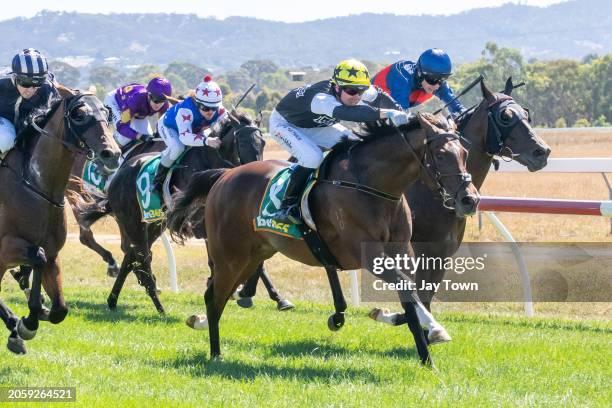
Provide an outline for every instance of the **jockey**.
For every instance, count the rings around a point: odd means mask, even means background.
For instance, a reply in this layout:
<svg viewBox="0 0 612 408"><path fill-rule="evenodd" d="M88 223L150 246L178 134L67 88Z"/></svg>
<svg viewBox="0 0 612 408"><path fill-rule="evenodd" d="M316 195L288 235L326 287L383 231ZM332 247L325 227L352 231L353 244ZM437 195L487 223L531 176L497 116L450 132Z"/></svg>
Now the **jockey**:
<svg viewBox="0 0 612 408"><path fill-rule="evenodd" d="M150 80L146 87L140 84L129 84L116 89L107 94L104 103L111 111L112 118L111 122L115 124L114 138L122 148L132 141L137 139L145 141L152 137L153 132L147 118L154 115L161 116L169 107L167 97L172 95L172 88L170 82L165 78L158 76Z"/></svg>
<svg viewBox="0 0 612 408"><path fill-rule="evenodd" d="M446 104L451 103L448 107L453 117L457 116L466 109L458 100L454 100L455 96L445 80L452 74L452 64L449 56L441 49L434 48L427 50L421 54L416 64L410 61L402 60L388 66L379 72L373 79L373 83L387 92L406 110L427 101L434 95L440 99Z"/></svg>
<svg viewBox="0 0 612 408"><path fill-rule="evenodd" d="M338 121L367 122L388 118L396 126L407 123L410 118L409 114L398 109L378 109L376 101L388 96L381 90L371 86L369 72L363 63L354 59L348 59L337 64L331 79L303 86L290 91L279 103L271 115L269 129L272 138L298 159L279 210L274 217L278 221L299 223L299 196L312 172L319 166L323 159L322 148L329 149L344 137L354 138L352 132Z"/></svg>
<svg viewBox="0 0 612 408"><path fill-rule="evenodd" d="M46 57L38 51L32 48L28 48L15 55L12 61L12 73L6 76L0 77L0 155L4 155L14 147L17 133L26 127L29 115L35 110L49 108L52 100L59 97L53 79L53 75L48 72L48 65Z"/></svg>
<svg viewBox="0 0 612 408"><path fill-rule="evenodd" d="M221 146L221 140L217 137L209 137L205 131L218 121L224 120L227 116L226 111L222 104L223 95L218 84L212 80L211 76L207 75L197 87L194 94L169 109L162 117L158 123L158 132L168 147L161 154L161 161L152 186L161 196L161 188L170 167L185 149L185 146L207 146L217 149Z"/></svg>

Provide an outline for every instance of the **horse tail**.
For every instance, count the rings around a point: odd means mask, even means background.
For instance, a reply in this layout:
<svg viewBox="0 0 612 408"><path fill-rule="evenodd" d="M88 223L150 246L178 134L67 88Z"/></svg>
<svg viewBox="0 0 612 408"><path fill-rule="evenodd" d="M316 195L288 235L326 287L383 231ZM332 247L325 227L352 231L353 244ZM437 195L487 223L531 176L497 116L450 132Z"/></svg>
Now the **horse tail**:
<svg viewBox="0 0 612 408"><path fill-rule="evenodd" d="M77 216L77 221L80 227L87 229L93 225L96 221L112 212L108 200L105 196L92 193L83 192L79 194L75 192L69 192L69 202L74 211Z"/></svg>
<svg viewBox="0 0 612 408"><path fill-rule="evenodd" d="M191 224L189 221L192 216L198 209L194 208L196 203L205 201L207 196L211 189L217 181L228 169L222 168L218 169L211 169L196 173L191 179L185 190L176 194L173 199L173 208L167 212L166 222L172 238L176 241L182 243L188 238L193 236L193 232Z"/></svg>

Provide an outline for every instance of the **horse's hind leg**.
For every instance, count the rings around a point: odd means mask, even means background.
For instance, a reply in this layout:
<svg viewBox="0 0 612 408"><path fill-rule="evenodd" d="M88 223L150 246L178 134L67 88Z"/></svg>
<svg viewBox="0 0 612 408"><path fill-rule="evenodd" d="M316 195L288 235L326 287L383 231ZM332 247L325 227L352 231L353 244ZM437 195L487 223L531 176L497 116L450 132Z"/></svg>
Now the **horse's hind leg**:
<svg viewBox="0 0 612 408"><path fill-rule="evenodd" d="M10 332L7 342L7 348L12 352L16 354L25 354L27 351L25 346L25 342L21 338L18 333L17 328L17 324L19 319L12 311L9 307L5 305L3 301L0 298L0 317L4 322L7 328Z"/></svg>
<svg viewBox="0 0 612 408"><path fill-rule="evenodd" d="M165 312L164 308L159 299L157 291L156 279L151 269L150 261L151 262L150 257L141 257L137 255L140 259L137 266L135 267L134 272L137 277L139 284L144 287L147 293L153 302L157 310L160 314L164 314Z"/></svg>
<svg viewBox="0 0 612 408"><path fill-rule="evenodd" d="M259 263L259 261L250 263L241 267L238 265L232 265L226 262L219 262L215 261L215 273L212 278L212 282L208 287L205 293L205 299L208 323L211 358L217 358L221 356L220 347L219 326L219 322L224 309L231 295L236 289L239 283L246 280Z"/></svg>
<svg viewBox="0 0 612 408"><path fill-rule="evenodd" d="M134 257L134 248L129 248L125 253L120 269L119 273L114 283L112 290L107 299L107 304L110 310L115 310L116 308L118 299L123 286L127 276L133 267Z"/></svg>
<svg viewBox="0 0 612 408"><path fill-rule="evenodd" d="M33 270L32 267L26 265L22 265L17 269L11 269L10 272L13 277L19 284L21 290L23 290L26 297L29 301L30 293L30 277ZM39 320L48 321L49 309L44 305L45 301L45 296L41 293L40 297L41 301L41 311L39 316Z"/></svg>
<svg viewBox="0 0 612 408"><path fill-rule="evenodd" d="M288 300L281 297L280 293L278 291L274 286L262 262L258 267L260 274L261 279L268 292L270 299L277 302L277 309L280 311L285 311L290 310L295 308L294 304Z"/></svg>
<svg viewBox="0 0 612 408"><path fill-rule="evenodd" d="M111 277L117 277L119 271L119 267L116 262L111 252L107 250L98 243L95 239L92 230L89 228L85 228L79 225L79 238L81 243L92 250L99 254L108 265L107 270L107 275Z"/></svg>

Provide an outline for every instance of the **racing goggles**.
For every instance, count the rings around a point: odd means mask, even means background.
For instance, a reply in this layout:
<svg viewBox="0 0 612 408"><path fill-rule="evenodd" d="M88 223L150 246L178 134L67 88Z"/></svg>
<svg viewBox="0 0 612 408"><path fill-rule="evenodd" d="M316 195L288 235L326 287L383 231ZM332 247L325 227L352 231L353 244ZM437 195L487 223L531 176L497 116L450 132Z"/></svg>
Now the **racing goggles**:
<svg viewBox="0 0 612 408"><path fill-rule="evenodd" d="M44 83L46 79L46 77L32 77L24 75L17 75L15 79L17 85L18 85L24 88L36 88L41 87Z"/></svg>

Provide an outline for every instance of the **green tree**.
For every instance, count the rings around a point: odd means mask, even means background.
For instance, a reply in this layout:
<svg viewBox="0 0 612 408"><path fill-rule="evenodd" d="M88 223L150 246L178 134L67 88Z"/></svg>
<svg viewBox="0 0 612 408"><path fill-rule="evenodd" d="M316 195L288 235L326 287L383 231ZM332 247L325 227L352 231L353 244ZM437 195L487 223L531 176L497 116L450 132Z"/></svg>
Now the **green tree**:
<svg viewBox="0 0 612 408"><path fill-rule="evenodd" d="M163 76L161 68L158 66L149 64L145 64L138 67L127 76L126 82L131 83L136 83L145 84L154 76Z"/></svg>
<svg viewBox="0 0 612 408"><path fill-rule="evenodd" d="M49 63L49 67L50 71L54 74L57 81L62 84L72 88L76 88L79 86L80 78L80 71L76 68L64 62L55 60Z"/></svg>
<svg viewBox="0 0 612 408"><path fill-rule="evenodd" d="M107 66L101 66L93 68L90 72L90 83L96 85L96 87L101 88L108 90L118 87L122 85L125 79L124 75L120 71L115 68Z"/></svg>
<svg viewBox="0 0 612 408"><path fill-rule="evenodd" d="M591 124L588 119L584 118L577 119L575 123L574 121L573 127L590 127L591 125Z"/></svg>
<svg viewBox="0 0 612 408"><path fill-rule="evenodd" d="M562 117L555 121L554 126L556 128L563 128L567 127L566 120Z"/></svg>
<svg viewBox="0 0 612 408"><path fill-rule="evenodd" d="M198 85L209 72L203 68L190 63L174 61L170 63L164 71L164 75L168 78L172 75L179 77L187 84L187 86L193 89Z"/></svg>

